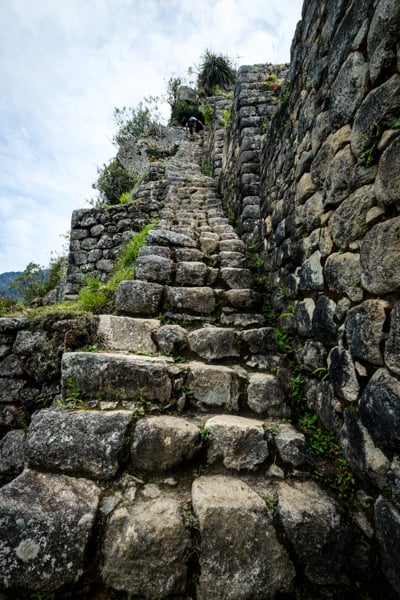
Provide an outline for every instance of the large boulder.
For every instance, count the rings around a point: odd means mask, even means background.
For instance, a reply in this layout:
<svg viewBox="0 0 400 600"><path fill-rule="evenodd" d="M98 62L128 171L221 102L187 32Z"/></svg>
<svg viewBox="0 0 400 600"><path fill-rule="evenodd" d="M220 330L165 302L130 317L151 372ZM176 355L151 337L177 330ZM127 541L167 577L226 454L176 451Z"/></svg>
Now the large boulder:
<svg viewBox="0 0 400 600"><path fill-rule="evenodd" d="M200 567L201 571L197 594L198 600L218 600L222 598L229 600L272 600L277 594L291 591L294 574L294 569L285 550L279 543L264 501L242 481L221 475L201 477L194 481L192 488L193 509L199 521L201 540Z"/></svg>
<svg viewBox="0 0 400 600"><path fill-rule="evenodd" d="M79 578L84 567L85 554L95 518L100 494L98 486L93 482L83 479L71 478L66 476L25 470L22 474L0 490L0 545L2 582L7 586L20 586L31 589L55 589L65 584L74 582Z"/></svg>
<svg viewBox="0 0 400 600"><path fill-rule="evenodd" d="M316 585L335 585L348 582L343 572L346 562L346 550L349 538L349 532L347 528L339 505L316 484L310 481L290 483L280 483L278 489L278 513L285 534L293 546L297 558L303 566L306 577Z"/></svg>
<svg viewBox="0 0 400 600"><path fill-rule="evenodd" d="M156 416L140 419L136 425L131 448L131 457L134 468L147 471L163 471L177 466L185 460L192 459L201 448L200 430L196 425L183 418L171 416Z"/></svg>
<svg viewBox="0 0 400 600"><path fill-rule="evenodd" d="M142 496L131 505L120 507L113 511L107 523L103 545L104 563L102 569L102 575L105 582L109 587L145 598L155 598L164 597L174 594L183 594L186 586L186 557L190 547L189 534L184 525L180 506L176 499L168 497L150 497Z"/></svg>
<svg viewBox="0 0 400 600"><path fill-rule="evenodd" d="M108 412L69 410L57 409L53 410L41 410L34 414L29 428L26 443L26 459L29 465L45 470L62 472L68 474L80 474L88 477L107 480L115 476L119 468L128 428L132 419L132 413L128 411L112 411Z"/></svg>

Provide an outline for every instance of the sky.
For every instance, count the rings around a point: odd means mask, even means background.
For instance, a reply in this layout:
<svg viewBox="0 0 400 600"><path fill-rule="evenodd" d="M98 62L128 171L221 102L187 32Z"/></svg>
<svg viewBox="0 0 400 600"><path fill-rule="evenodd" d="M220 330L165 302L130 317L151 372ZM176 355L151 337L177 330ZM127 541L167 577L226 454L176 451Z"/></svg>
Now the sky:
<svg viewBox="0 0 400 600"><path fill-rule="evenodd" d="M164 95L170 76L188 78L188 69L198 66L206 49L229 57L235 66L268 63L278 64L290 61L290 47L297 23L301 17L302 0L130 0L0 0L0 272L23 271L30 262L46 267L52 259L67 253L72 210L89 207L97 192L91 187L97 178L97 169L110 161L117 151L111 140L115 132L114 107L136 107L144 97ZM168 116L168 104L160 107L165 120Z"/></svg>

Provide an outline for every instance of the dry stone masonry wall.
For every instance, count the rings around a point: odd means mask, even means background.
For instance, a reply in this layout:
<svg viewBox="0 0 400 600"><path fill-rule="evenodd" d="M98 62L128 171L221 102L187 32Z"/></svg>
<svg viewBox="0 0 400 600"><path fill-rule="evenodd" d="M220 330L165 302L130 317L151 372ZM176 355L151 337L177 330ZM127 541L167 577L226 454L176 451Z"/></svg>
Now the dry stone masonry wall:
<svg viewBox="0 0 400 600"><path fill-rule="evenodd" d="M398 558L400 554L400 508L398 490L398 469L400 406L399 358L400 244L400 126L400 4L392 0L323 2L306 0L293 43L288 82L290 93L270 121L265 136L258 136L261 158L254 157L255 182L261 216L251 238L262 258L271 293L272 309L287 316L280 319L280 326L301 339L299 359L310 379L306 383L308 408L317 412L327 429L339 434L351 467L369 492L365 500L383 555L386 574L399 594ZM226 169L221 176L227 206L240 220L241 239L248 239L245 208L240 206L238 187L228 188L232 179L241 175L238 158L247 148L246 138L237 136L232 147L231 140L240 128L240 116L238 112L225 141ZM246 96L249 74L240 70L234 98ZM310 375L317 371L328 375L323 383L315 383Z"/></svg>

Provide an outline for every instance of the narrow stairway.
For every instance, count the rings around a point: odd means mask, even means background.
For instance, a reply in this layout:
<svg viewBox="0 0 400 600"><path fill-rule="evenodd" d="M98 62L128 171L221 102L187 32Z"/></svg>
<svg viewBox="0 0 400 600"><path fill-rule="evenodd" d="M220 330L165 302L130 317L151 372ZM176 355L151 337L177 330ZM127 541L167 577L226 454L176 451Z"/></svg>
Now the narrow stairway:
<svg viewBox="0 0 400 600"><path fill-rule="evenodd" d="M292 592L295 573L293 554L308 578L327 585L335 583L345 561L344 545L327 543L344 527L338 505L308 478L313 460L303 434L287 421L290 417L284 361L280 355L274 329L266 324L261 309L263 299L255 289L252 272L246 265L245 247L223 211L215 180L201 173L202 141L184 141L166 167L166 199L157 224L149 233L136 262L134 279L120 283L116 298L116 315L100 315L97 330L100 351L65 352L62 361L62 406L36 412L28 432L25 472L2 490L3 526L9 528L12 541L6 552L4 576L14 585L40 590L72 585L87 598L125 598L124 593L138 598L265 599ZM27 531L18 539L14 522L24 523ZM31 494L38 500L31 516L27 508Z"/></svg>

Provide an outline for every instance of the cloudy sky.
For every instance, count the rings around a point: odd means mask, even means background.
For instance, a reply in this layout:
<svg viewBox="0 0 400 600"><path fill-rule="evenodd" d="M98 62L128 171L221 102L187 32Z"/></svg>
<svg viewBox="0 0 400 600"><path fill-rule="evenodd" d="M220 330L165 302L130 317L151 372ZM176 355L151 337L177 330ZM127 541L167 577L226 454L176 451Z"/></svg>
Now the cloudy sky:
<svg viewBox="0 0 400 600"><path fill-rule="evenodd" d="M289 62L291 41L301 13L302 0L151 0L1 0L0 18L0 273L23 270L31 261L47 267L51 258L64 253L73 209L90 207L88 201L96 196L92 186L97 177L97 168L115 156L116 150L111 141L114 132L113 107L136 106L144 96L164 94L170 75L186 77L188 68L198 65L205 48L229 56L236 66L244 64Z"/></svg>

